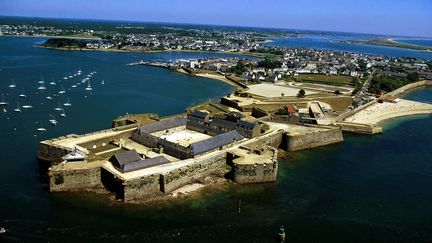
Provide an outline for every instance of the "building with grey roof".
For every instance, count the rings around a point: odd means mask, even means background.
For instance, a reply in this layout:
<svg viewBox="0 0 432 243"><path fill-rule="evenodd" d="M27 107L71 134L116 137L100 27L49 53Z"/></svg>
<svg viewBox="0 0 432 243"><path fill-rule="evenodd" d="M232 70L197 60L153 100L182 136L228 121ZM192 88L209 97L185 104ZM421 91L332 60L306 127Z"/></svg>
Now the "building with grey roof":
<svg viewBox="0 0 432 243"><path fill-rule="evenodd" d="M137 152L136 150L130 150L124 152L113 155L109 160L115 168L124 173L142 169L151 167L171 162L163 156L159 156L154 158L143 159Z"/></svg>

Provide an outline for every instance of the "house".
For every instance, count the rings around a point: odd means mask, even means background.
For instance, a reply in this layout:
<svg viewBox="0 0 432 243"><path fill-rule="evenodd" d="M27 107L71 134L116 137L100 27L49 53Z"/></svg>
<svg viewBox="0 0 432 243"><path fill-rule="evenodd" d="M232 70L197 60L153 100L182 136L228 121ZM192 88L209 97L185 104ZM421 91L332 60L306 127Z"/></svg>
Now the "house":
<svg viewBox="0 0 432 243"><path fill-rule="evenodd" d="M116 169L124 173L142 169L151 167L171 162L163 156L159 156L154 158L144 159L134 150L130 150L125 152L124 152L113 155L109 160Z"/></svg>

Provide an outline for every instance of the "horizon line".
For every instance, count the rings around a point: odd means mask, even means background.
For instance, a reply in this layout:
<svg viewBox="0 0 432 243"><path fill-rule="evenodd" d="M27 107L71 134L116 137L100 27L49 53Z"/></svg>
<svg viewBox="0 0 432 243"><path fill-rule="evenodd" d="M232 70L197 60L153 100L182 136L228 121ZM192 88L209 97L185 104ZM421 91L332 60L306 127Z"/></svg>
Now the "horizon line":
<svg viewBox="0 0 432 243"><path fill-rule="evenodd" d="M135 20L119 19L112 19L90 18L84 18L62 17L57 17L35 16L9 15L0 15L0 17L13 18L36 18L41 19L64 20L74 20L97 21L101 21L105 22L110 21L139 23L146 24L144 23L159 24L182 25L210 26L219 27L226 27L249 28L254 28L278 30L295 31L323 32L340 33L350 34L365 35L381 37L411 37L425 39L432 39L432 36L414 36L398 34L399 35L383 34L368 33L352 32L344 31L328 30L306 29L299 29L283 27L256 26L242 25L213 24L193 23L178 22L158 21Z"/></svg>

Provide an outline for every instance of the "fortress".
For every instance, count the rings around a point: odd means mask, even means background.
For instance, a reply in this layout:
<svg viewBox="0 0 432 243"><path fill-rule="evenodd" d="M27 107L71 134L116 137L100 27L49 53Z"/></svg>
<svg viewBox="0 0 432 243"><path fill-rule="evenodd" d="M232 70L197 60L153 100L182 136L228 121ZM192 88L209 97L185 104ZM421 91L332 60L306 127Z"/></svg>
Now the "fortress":
<svg viewBox="0 0 432 243"><path fill-rule="evenodd" d="M341 128L321 126L304 126L289 124L267 122L236 112L225 112L213 115L205 110L193 110L184 115L161 120L154 115L149 115L139 121L130 121L133 116L127 116L127 122L117 122L114 128L84 135L70 135L40 142L39 159L49 165L50 191L54 192L71 191L111 192L116 198L125 202L149 200L169 195L174 191L189 184L206 181L206 178L215 178L219 180L227 180L237 183L257 183L272 182L277 179L278 166L277 157L279 148L289 151L295 151L343 141Z"/></svg>

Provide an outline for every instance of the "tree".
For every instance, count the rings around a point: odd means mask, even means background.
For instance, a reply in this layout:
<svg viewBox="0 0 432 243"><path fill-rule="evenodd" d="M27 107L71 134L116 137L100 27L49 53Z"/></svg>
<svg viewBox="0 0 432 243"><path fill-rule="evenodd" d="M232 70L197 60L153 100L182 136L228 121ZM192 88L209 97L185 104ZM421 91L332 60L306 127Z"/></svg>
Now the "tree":
<svg viewBox="0 0 432 243"><path fill-rule="evenodd" d="M419 76L417 72L412 72L407 75L407 79L411 81L411 82L415 82L419 80Z"/></svg>
<svg viewBox="0 0 432 243"><path fill-rule="evenodd" d="M334 94L339 95L343 94L338 90L337 89L334 93Z"/></svg>
<svg viewBox="0 0 432 243"><path fill-rule="evenodd" d="M305 97L306 93L305 90L301 89L301 91L300 89L297 95L297 97L301 98Z"/></svg>
<svg viewBox="0 0 432 243"><path fill-rule="evenodd" d="M285 94L283 93L281 93L281 97L284 97Z"/></svg>

